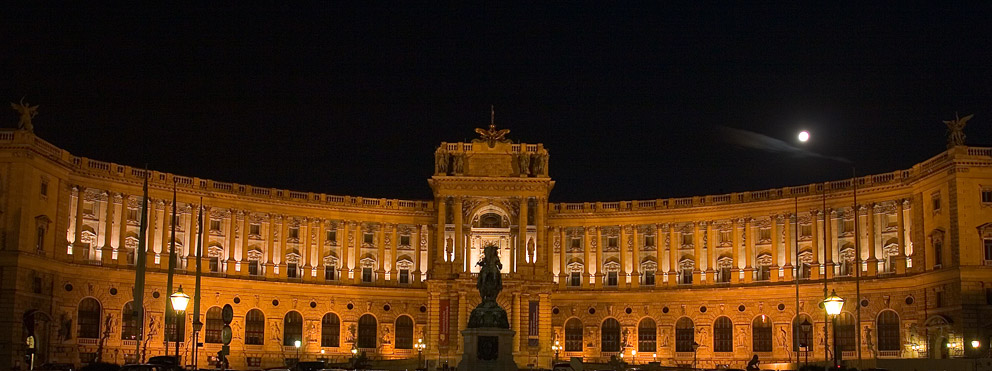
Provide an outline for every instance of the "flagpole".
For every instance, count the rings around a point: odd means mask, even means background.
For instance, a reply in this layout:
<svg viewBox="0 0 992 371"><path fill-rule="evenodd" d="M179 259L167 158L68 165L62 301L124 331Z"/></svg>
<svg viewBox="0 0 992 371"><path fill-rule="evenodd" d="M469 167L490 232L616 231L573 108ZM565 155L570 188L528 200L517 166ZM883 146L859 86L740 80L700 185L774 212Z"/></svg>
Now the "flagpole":
<svg viewBox="0 0 992 371"><path fill-rule="evenodd" d="M198 333L203 324L199 321L201 292L202 255L203 213L202 196L200 200L198 222L198 229L196 249L196 271L195 280L193 324L193 352L192 356L194 368L198 367Z"/></svg>
<svg viewBox="0 0 992 371"><path fill-rule="evenodd" d="M169 325L177 322L176 313L174 313L171 302L171 295L173 291L174 278L174 274L176 266L175 240L177 207L176 202L176 189L178 179L174 178L174 184L172 206L171 229L171 237L169 253L168 275L167 280L167 289L165 297L166 306L165 321L166 328L173 328L173 341L177 341L178 331ZM168 356L168 338L164 337L165 355ZM175 356L178 358L178 352Z"/></svg>
<svg viewBox="0 0 992 371"><path fill-rule="evenodd" d="M133 291L133 300L134 304L133 308L136 318L138 333L138 339L136 346L135 361L140 362L139 356L142 342L141 339L144 333L143 328L144 322L143 297L145 280L146 252L148 201L148 171L146 166L144 174L143 190L143 194L139 232L138 250L135 273L135 283Z"/></svg>

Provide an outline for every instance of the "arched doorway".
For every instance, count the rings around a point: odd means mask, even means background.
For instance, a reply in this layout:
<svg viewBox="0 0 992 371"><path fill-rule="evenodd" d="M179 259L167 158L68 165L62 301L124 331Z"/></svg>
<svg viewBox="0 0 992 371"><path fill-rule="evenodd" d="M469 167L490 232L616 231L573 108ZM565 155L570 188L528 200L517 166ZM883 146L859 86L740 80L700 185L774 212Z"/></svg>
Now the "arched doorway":
<svg viewBox="0 0 992 371"><path fill-rule="evenodd" d="M618 352L621 350L620 337L620 324L616 319L608 318L601 324L601 352Z"/></svg>
<svg viewBox="0 0 992 371"><path fill-rule="evenodd" d="M483 247L490 243L498 246L500 261L503 267L501 273L508 273L512 272L513 262L511 258L511 249L515 242L511 238L511 220L508 213L501 208L494 205L486 205L479 208L472 216L471 227L469 260L472 272L477 273L482 269L474 264L482 258L483 252ZM523 247L517 251L525 253Z"/></svg>
<svg viewBox="0 0 992 371"><path fill-rule="evenodd" d="M34 336L35 342L35 365L47 363L48 359L48 351L49 339L52 328L52 321L50 316L43 312L34 309L26 311L23 318L24 330L24 339L28 336Z"/></svg>
<svg viewBox="0 0 992 371"><path fill-rule="evenodd" d="M358 325L358 347L360 348L367 349L376 348L377 344L377 321L373 315L369 314L366 314L360 317Z"/></svg>

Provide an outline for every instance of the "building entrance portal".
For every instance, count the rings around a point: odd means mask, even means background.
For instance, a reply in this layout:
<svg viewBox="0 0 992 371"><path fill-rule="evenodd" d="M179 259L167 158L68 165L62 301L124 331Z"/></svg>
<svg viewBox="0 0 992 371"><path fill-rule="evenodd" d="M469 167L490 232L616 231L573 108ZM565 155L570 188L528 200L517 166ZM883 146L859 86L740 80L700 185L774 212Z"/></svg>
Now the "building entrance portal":
<svg viewBox="0 0 992 371"><path fill-rule="evenodd" d="M505 211L493 205L489 205L481 208L473 215L471 224L469 262L471 273L479 273L481 268L475 264L484 257L484 246L491 244L497 246L498 255L502 266L501 273L506 274L513 271L512 258L513 240L511 236L510 219Z"/></svg>

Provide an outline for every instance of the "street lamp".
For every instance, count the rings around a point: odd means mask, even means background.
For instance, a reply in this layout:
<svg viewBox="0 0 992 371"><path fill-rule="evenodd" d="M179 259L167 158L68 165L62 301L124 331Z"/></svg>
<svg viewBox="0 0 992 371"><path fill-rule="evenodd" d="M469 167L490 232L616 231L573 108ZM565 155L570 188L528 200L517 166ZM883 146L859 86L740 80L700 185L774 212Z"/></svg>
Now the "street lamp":
<svg viewBox="0 0 992 371"><path fill-rule="evenodd" d="M697 351L700 345L696 342L695 341L692 343L693 359L693 368L697 367L696 366L697 360Z"/></svg>
<svg viewBox="0 0 992 371"><path fill-rule="evenodd" d="M832 321L834 329L833 347L834 349L834 368L838 368L838 355L839 351L837 343L837 317L840 313L844 303L844 299L838 296L834 290L832 290L831 295L823 300L823 305L828 315L832 316Z"/></svg>
<svg viewBox="0 0 992 371"><path fill-rule="evenodd" d="M803 348L805 356L805 364L808 365L809 345L810 347L812 325L809 321L808 318L804 318L804 320L799 326L802 333L802 338L800 343L800 347Z"/></svg>
<svg viewBox="0 0 992 371"><path fill-rule="evenodd" d="M558 340L555 340L554 344L552 345L552 349L554 352L554 360L556 364L558 362L559 354L561 348L560 344Z"/></svg>
<svg viewBox="0 0 992 371"><path fill-rule="evenodd" d="M175 348L176 360L178 361L180 357L179 354L179 339L178 339L180 323L184 324L184 321L180 322L179 319L184 317L184 312L189 302L190 298L187 294L183 293L182 286L180 285L175 293L170 295L170 299L172 306L176 313L176 317L173 323L174 327L173 340L175 344Z"/></svg>
<svg viewBox="0 0 992 371"><path fill-rule="evenodd" d="M423 343L423 339L419 338L417 342L418 343L413 346L417 349L418 353L418 358L420 362L424 362L424 369L426 370L427 366L425 361L423 357L423 352L427 345Z"/></svg>
<svg viewBox="0 0 992 371"><path fill-rule="evenodd" d="M295 340L294 343L295 348L296 346L297 352L297 362L301 361L300 360L300 349L302 344L301 340Z"/></svg>
<svg viewBox="0 0 992 371"><path fill-rule="evenodd" d="M634 349L632 351L632 361L631 359L632 365L636 365L636 359L637 351L638 350Z"/></svg>

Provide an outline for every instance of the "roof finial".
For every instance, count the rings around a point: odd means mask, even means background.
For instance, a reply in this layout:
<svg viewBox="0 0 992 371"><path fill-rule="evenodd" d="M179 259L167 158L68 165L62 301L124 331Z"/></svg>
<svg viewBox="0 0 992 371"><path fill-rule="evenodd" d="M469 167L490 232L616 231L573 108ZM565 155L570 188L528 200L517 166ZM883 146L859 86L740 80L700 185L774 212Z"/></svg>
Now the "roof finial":
<svg viewBox="0 0 992 371"><path fill-rule="evenodd" d="M947 148L964 145L965 138L965 134L963 133L963 129L968 121L974 116L973 114L963 117L959 117L956 111L954 120L942 121L948 128Z"/></svg>
<svg viewBox="0 0 992 371"><path fill-rule="evenodd" d="M487 142L488 146L492 149L494 147L496 142L509 142L505 137L511 130L507 129L496 130L494 122L495 115L494 110L494 105L491 105L491 121L488 130L485 130L481 128L476 128L475 131L480 135L482 140Z"/></svg>

